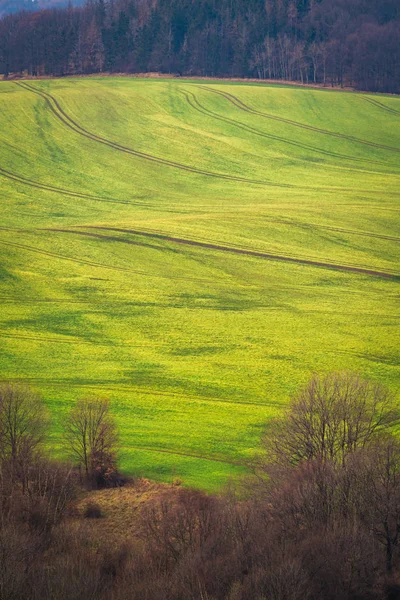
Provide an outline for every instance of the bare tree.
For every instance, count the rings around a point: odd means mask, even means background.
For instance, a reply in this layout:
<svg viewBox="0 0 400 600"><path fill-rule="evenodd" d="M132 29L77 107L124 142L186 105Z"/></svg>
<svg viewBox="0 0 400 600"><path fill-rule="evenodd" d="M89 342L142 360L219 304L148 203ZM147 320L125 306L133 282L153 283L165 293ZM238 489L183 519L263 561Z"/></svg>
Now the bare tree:
<svg viewBox="0 0 400 600"><path fill-rule="evenodd" d="M385 548L386 562L386 571L392 572L394 555L398 550L400 543L400 442L393 435L386 438L382 438L366 450L355 454L348 467L353 484L353 493L355 506L361 520Z"/></svg>
<svg viewBox="0 0 400 600"><path fill-rule="evenodd" d="M68 466L46 460L38 460L29 471L25 488L26 489L25 500L22 505L26 514L27 522L38 531L42 533L46 533L50 532L52 528L62 520L66 512L70 502L75 495L75 487L72 475L72 469Z"/></svg>
<svg viewBox="0 0 400 600"><path fill-rule="evenodd" d="M28 388L19 384L5 383L0 385L0 461L9 461L16 467L30 461L33 455L43 443L48 419L45 407L40 397Z"/></svg>
<svg viewBox="0 0 400 600"><path fill-rule="evenodd" d="M363 379L358 374L346 373L332 373L324 377L315 376L291 403L285 415L270 427L265 437L265 445L268 461L293 465L305 460L314 459L337 462L343 464L350 453L369 444L381 433L388 430L400 420L400 413L389 390L382 385Z"/></svg>
<svg viewBox="0 0 400 600"><path fill-rule="evenodd" d="M36 534L23 528L20 524L6 522L0 524L0 598L3 600L15 600L28 598L27 580L31 572L35 556L41 548Z"/></svg>
<svg viewBox="0 0 400 600"><path fill-rule="evenodd" d="M108 400L102 399L81 399L70 412L65 423L65 439L68 450L72 458L84 471L87 479L103 485L116 474L116 458L117 436L116 427L110 409Z"/></svg>
<svg viewBox="0 0 400 600"><path fill-rule="evenodd" d="M313 75L313 80L316 84L318 80L318 74L320 63L322 60L322 52L319 44L312 42L308 49L308 53L312 63Z"/></svg>

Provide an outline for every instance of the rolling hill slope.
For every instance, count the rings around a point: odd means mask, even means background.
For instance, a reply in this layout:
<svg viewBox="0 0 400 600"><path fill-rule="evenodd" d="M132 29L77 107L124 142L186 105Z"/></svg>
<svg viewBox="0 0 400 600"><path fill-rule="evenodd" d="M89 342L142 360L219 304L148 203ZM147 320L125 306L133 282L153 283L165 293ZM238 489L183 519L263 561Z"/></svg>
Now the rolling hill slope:
<svg viewBox="0 0 400 600"><path fill-rule="evenodd" d="M400 99L288 87L177 80L135 80L124 78L78 79L0 83L0 196L1 200L0 261L0 379L24 380L41 391L54 415L53 439L58 444L63 413L78 396L95 393L111 398L121 431L122 465L129 472L168 481L177 476L192 485L212 491L245 470L244 463L254 455L264 425L313 372L352 368L399 390L397 298L399 278Z"/></svg>

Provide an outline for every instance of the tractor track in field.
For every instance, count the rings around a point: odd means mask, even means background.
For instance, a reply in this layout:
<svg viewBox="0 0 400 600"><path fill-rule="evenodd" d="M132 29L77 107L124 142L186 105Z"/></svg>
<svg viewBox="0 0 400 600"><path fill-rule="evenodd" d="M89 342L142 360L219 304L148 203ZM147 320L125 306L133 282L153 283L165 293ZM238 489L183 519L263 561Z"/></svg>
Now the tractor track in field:
<svg viewBox="0 0 400 600"><path fill-rule="evenodd" d="M88 131L67 115L53 96L46 92L38 90L25 82L15 82L15 84L24 89L36 94L44 99L54 115L68 128L86 138L112 148L118 151L155 163L204 176L231 181L266 186L284 188L294 188L298 187L290 184L281 184L266 180L259 180L204 170L142 152L118 143Z"/></svg>
<svg viewBox="0 0 400 600"><path fill-rule="evenodd" d="M260 219L269 223L286 225L286 226L313 231L314 230L331 231L335 233L341 233L365 237L373 239L379 239L396 243L400 243L400 238L386 235L348 229L325 225L318 225L310 223L296 223L291 221L287 221L283 219L267 219ZM104 238L104 235L86 232L76 231L75 228L80 226L74 226L74 229L62 228L48 228L45 230L74 233L91 237ZM128 240L122 239L119 237L105 236L112 241L121 242L133 245L141 245L140 243ZM163 235L161 231L147 230L140 230L144 233ZM158 250L158 247L149 245L147 246ZM246 250L249 248L238 246L237 247ZM96 226L87 226L88 229Z"/></svg>
<svg viewBox="0 0 400 600"><path fill-rule="evenodd" d="M375 99L370 98L365 96L362 96L363 100L370 103L371 104L378 108L397 116L400 116L400 111L399 111L380 102Z"/></svg>
<svg viewBox="0 0 400 600"><path fill-rule="evenodd" d="M48 231L62 233L67 233L89 237L94 238L123 243L131 245L149 248L162 251L163 249L157 246L136 241L123 239L119 237L115 236L110 236L102 235L99 233L95 233L64 228L48 228L43 231Z"/></svg>
<svg viewBox="0 0 400 600"><path fill-rule="evenodd" d="M129 447L139 451L141 450L149 452L153 452L165 454L181 456L187 458L191 458L209 461L221 463L241 467L245 467L246 465L245 461L241 462L235 461L231 461L226 459L208 456L200 454L191 453L187 453L182 451L178 451L158 448L154 447L146 446L135 445L129 444Z"/></svg>
<svg viewBox="0 0 400 600"><path fill-rule="evenodd" d="M241 110L248 113L253 114L272 120L280 122L317 133L346 140L376 148L400 153L400 148L397 148L369 141L353 136L330 131L282 117L280 117L251 108L233 94L214 89L207 86L194 84L197 88L206 90L219 95Z"/></svg>
<svg viewBox="0 0 400 600"><path fill-rule="evenodd" d="M250 407L260 407L266 409L276 405L281 406L279 403L267 402L268 403L256 401L252 402L244 400L234 400L217 397L199 395L195 396L188 394L169 391L150 390L146 390L132 386L115 385L113 382L105 381L98 383L93 383L89 382L85 383L68 380L51 380L43 378L32 377L14 378L9 377L6 381L19 382L23 381L32 384L71 388L70 387L108 390L126 393L130 393L134 392L140 395L147 396L168 398L176 400L195 402L203 404L206 403L214 405L218 403L224 405L236 405Z"/></svg>
<svg viewBox="0 0 400 600"><path fill-rule="evenodd" d="M0 337L3 338L19 339L24 340L36 342L55 343L69 344L80 345L90 345L105 346L113 347L116 345L110 344L106 344L97 342L68 339L54 338L45 337L39 336L32 336L16 333L11 333L0 331Z"/></svg>
<svg viewBox="0 0 400 600"><path fill-rule="evenodd" d="M29 335L4 331L0 331L0 338L18 339L41 343L72 344L76 346L85 345L103 347L111 350L115 348L144 349L153 348L157 346L156 344L140 344L116 343L112 341L108 342L102 342L91 340L71 339L53 338L42 336Z"/></svg>
<svg viewBox="0 0 400 600"><path fill-rule="evenodd" d="M144 275L147 277L171 280L175 279L178 280L200 283L215 283L215 281L210 279L202 279L169 275L161 275L149 273L145 271L137 270L127 267L120 267L112 265L107 265L100 263L69 257L65 255L44 250L31 246L14 242L0 240L0 244L25 250L39 254L44 256L73 262L80 265L84 265L121 272L132 273L139 275ZM65 231L63 230L59 230L45 229L42 231ZM69 229L64 232L73 233Z"/></svg>
<svg viewBox="0 0 400 600"><path fill-rule="evenodd" d="M236 247L225 246L209 242L192 240L171 236L156 232L109 227L93 226L85 226L86 229L93 229L103 231L109 231L159 239L163 241L196 247L242 255L258 258L292 263L357 273L391 279L398 278L400 274L379 271L365 267L322 262L314 260L292 256L287 256ZM44 231L55 231L63 233L75 233L69 229L47 229ZM119 240L128 243L128 240Z"/></svg>
<svg viewBox="0 0 400 600"><path fill-rule="evenodd" d="M89 301L80 300L58 299L22 299L11 297L0 297L0 302L3 304L37 304L60 304L64 303L77 304L89 304Z"/></svg>
<svg viewBox="0 0 400 600"><path fill-rule="evenodd" d="M6 170L0 167L0 175L27 186L68 196L102 202L129 205L149 206L141 203L134 203L127 201L117 200L110 198L104 198L61 188L37 182L29 178L26 178L17 174Z"/></svg>
<svg viewBox="0 0 400 600"><path fill-rule="evenodd" d="M136 230L94 226L86 226L87 229L94 229L102 231L112 231L157 239L164 241L213 250L226 252L258 258L292 263L357 273L391 279L398 278L399 274L379 271L360 266L344 265L329 263L291 256L278 255L244 248L224 246L209 242L197 241L174 237L159 233ZM200 283L211 283L211 280L174 276L155 275L126 267L119 267L76 258L40 249L24 244L0 240L0 244L25 250L42 255L67 261L82 265L86 265L115 271L132 273L166 279L176 279L186 281L194 281ZM63 233L87 236L91 236L89 232L57 228L48 228L43 230L48 232ZM137 245L137 243L119 238L94 234L95 237L132 245Z"/></svg>
<svg viewBox="0 0 400 600"><path fill-rule="evenodd" d="M329 193L341 193L346 192L371 193L371 190L355 190L347 188L302 186L285 183L278 183L268 180L259 180L204 170L142 152L118 143L88 131L67 115L58 102L52 95L46 92L38 90L25 82L13 82L18 86L37 95L43 99L57 119L59 119L65 126L79 135L91 140L112 148L116 150L154 163L172 167L180 170L203 176L235 182L277 188L292 189L296 191L319 191Z"/></svg>
<svg viewBox="0 0 400 600"><path fill-rule="evenodd" d="M76 263L80 265L85 265L108 269L118 271L127 272L131 272L138 273L135 270L123 267L119 267L111 265L105 265L100 263L78 259L57 253L52 252L44 250L31 246L14 242L0 240L0 244L25 250L36 253L40 255L46 256L59 259L65 260Z"/></svg>
<svg viewBox="0 0 400 600"><path fill-rule="evenodd" d="M112 342L102 342L77 339L73 339L53 338L42 336L27 335L23 334L0 331L0 338L20 339L40 343L72 344L76 346L85 345L105 347L111 350L116 347L129 348L137 348L150 347L146 345L116 344Z"/></svg>
<svg viewBox="0 0 400 600"><path fill-rule="evenodd" d="M349 160L374 165L388 165L385 162L376 160L358 158L347 155L326 150L307 144L306 144L264 132L251 126L231 118L220 115L202 106L195 94L185 91L182 92L185 96L188 103L193 109L205 115L232 125L238 128L264 138L277 141L300 148L331 157ZM307 159L299 159L303 161Z"/></svg>
<svg viewBox="0 0 400 600"><path fill-rule="evenodd" d="M26 186L62 195L84 199L112 204L120 204L130 206L142 207L145 209L161 210L164 212L176 213L180 214L184 212L185 206L175 205L176 208L170 206L164 207L157 207L156 205L139 201L139 202L124 200L119 200L109 197L96 196L62 188L61 188L47 184L42 184L34 180L22 176L18 174L4 169L5 168L0 167L0 175L6 178ZM204 208L207 206L205 205L200 208ZM207 213L210 211L202 211Z"/></svg>
<svg viewBox="0 0 400 600"><path fill-rule="evenodd" d="M370 232L360 231L325 225L321 225L310 223L296 223L291 221L287 221L283 219L269 219L267 218L263 220L267 221L265 222L276 223L286 225L302 229L317 230L324 230L331 231L335 233L345 233L345 234L361 236L376 239L381 239L387 241L391 241L396 243L400 243L400 238L394 236L390 236L382 234L377 234Z"/></svg>

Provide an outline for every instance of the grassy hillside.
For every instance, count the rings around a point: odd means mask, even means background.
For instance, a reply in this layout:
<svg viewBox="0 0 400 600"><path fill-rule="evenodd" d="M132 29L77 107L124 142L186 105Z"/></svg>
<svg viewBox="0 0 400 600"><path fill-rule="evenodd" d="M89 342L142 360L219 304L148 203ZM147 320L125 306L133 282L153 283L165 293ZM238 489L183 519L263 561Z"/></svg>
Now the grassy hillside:
<svg viewBox="0 0 400 600"><path fill-rule="evenodd" d="M54 416L53 441L60 439L60 417L78 396L96 393L111 398L121 431L123 469L166 482L179 475L186 483L212 491L243 471L242 462L254 454L263 426L311 374L349 367L399 390L397 299L399 277L400 99L287 87L208 82L93 78L12 83L0 81L0 257L0 378L27 381L43 394Z"/></svg>

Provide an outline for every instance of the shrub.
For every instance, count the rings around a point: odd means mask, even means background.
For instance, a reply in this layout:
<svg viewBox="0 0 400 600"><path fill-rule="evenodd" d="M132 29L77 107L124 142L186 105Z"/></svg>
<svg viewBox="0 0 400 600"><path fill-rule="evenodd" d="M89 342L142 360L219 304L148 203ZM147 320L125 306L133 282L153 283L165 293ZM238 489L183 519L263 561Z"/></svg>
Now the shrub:
<svg viewBox="0 0 400 600"><path fill-rule="evenodd" d="M98 519L103 517L103 513L101 508L99 504L95 502L88 502L85 506L83 516L84 514L84 518L91 519Z"/></svg>

